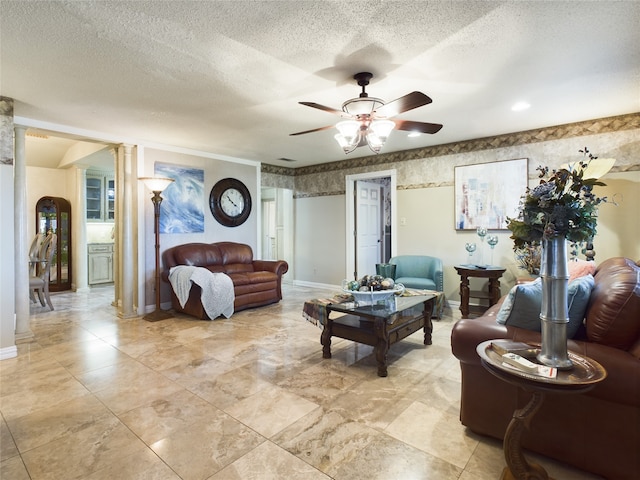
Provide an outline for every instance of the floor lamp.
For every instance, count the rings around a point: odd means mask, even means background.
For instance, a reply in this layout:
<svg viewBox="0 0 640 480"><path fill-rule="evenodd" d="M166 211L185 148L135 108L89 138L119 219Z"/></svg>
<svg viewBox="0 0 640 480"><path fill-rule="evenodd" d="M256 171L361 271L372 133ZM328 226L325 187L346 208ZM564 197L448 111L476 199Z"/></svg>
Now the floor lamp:
<svg viewBox="0 0 640 480"><path fill-rule="evenodd" d="M160 302L160 260L159 255L160 251L159 230L160 206L162 199L161 194L174 180L170 178L154 177L142 177L138 179L142 181L153 194L152 199L154 207L154 211L155 255L155 297L156 303L154 311L147 314L143 317L145 320L154 322L172 317L172 314L167 311L161 309Z"/></svg>

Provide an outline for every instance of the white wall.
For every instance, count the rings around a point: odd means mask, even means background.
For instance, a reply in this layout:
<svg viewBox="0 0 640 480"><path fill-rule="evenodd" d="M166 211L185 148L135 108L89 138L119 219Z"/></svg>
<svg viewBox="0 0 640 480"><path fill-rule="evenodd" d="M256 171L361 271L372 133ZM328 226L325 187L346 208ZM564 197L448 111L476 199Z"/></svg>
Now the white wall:
<svg viewBox="0 0 640 480"><path fill-rule="evenodd" d="M295 268L293 274L294 280L307 282L339 285L345 277L346 254L345 247L345 195L328 196L297 199L295 203Z"/></svg>
<svg viewBox="0 0 640 480"><path fill-rule="evenodd" d="M196 155L149 148L145 148L141 176L153 176L156 163L186 166L204 170L203 210L204 216L204 233L160 234L160 253L173 246L195 242L210 243L224 241L230 241L248 244L253 250L255 258L260 258L261 253L258 247L258 220L260 216L260 187L257 182L259 167L255 162L244 164ZM252 209L248 220L242 225L235 227L226 227L220 224L213 218L209 206L209 194L216 182L226 177L233 177L243 182L250 191L252 199ZM154 288L155 276L155 255L154 212L150 192L141 186L141 199L144 209L144 233L145 257L144 261L145 281L145 305L152 305L155 301ZM163 304L170 301L170 287L167 283L161 282L161 300Z"/></svg>
<svg viewBox="0 0 640 480"><path fill-rule="evenodd" d="M3 194L0 203L0 243L0 288L0 360L13 357L17 354L15 343L15 298L14 275L15 262L14 245L14 205L13 164L8 165L0 163L0 190Z"/></svg>

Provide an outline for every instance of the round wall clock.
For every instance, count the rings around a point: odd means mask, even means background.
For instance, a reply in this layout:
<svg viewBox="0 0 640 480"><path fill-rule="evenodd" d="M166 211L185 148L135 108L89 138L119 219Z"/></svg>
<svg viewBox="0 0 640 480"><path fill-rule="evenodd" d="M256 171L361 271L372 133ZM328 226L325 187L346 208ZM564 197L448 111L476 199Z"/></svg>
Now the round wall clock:
<svg viewBox="0 0 640 480"><path fill-rule="evenodd" d="M239 180L232 178L226 178L217 182L212 188L209 199L210 209L214 218L221 224L226 226L233 227L243 224L248 218L251 211L252 202L250 193L247 187Z"/></svg>

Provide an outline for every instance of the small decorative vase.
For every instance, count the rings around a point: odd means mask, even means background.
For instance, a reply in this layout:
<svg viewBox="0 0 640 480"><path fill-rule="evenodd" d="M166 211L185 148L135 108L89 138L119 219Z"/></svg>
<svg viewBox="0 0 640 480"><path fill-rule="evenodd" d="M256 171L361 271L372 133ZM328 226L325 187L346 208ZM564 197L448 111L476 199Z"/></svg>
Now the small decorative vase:
<svg viewBox="0 0 640 480"><path fill-rule="evenodd" d="M563 370L572 368L572 361L568 358L567 345L568 303L568 272L566 239L562 236L556 236L549 239L542 239L542 249L540 271L542 282L541 325L541 351L536 358L543 364Z"/></svg>

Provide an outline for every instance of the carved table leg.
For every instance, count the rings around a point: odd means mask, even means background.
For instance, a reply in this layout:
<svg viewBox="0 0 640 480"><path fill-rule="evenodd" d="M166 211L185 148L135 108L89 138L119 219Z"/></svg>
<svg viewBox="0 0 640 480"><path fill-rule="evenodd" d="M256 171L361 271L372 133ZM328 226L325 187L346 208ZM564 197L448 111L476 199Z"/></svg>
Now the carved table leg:
<svg viewBox="0 0 640 480"><path fill-rule="evenodd" d="M527 405L523 408L515 411L505 434L503 446L507 466L504 470L501 479L504 480L549 480L548 474L540 465L535 463L529 464L523 454L521 446L521 439L522 435L529 427L532 418L541 406L544 399L544 393L536 391Z"/></svg>
<svg viewBox="0 0 640 480"><path fill-rule="evenodd" d="M434 307L435 299L432 299L425 302L425 307L423 311L425 325L424 326L424 345L432 345L432 330L433 332L432 315L433 309Z"/></svg>
<svg viewBox="0 0 640 480"><path fill-rule="evenodd" d="M463 318L468 318L469 314L469 294L470 296L469 280L466 275L461 275L460 292L461 301L460 302L460 310Z"/></svg>
<svg viewBox="0 0 640 480"><path fill-rule="evenodd" d="M501 294L500 289L500 283L498 278L489 278L489 302L491 306L497 303L500 298Z"/></svg>
<svg viewBox="0 0 640 480"><path fill-rule="evenodd" d="M328 359L332 357L331 352L331 345L332 325L333 321L329 318L328 314L321 336L321 343L323 347L323 358Z"/></svg>
<svg viewBox="0 0 640 480"><path fill-rule="evenodd" d="M389 345L388 333L386 327L386 321L383 319L376 319L374 325L374 329L377 339L377 343L374 349L378 367L378 376L383 377L387 377L387 356Z"/></svg>

